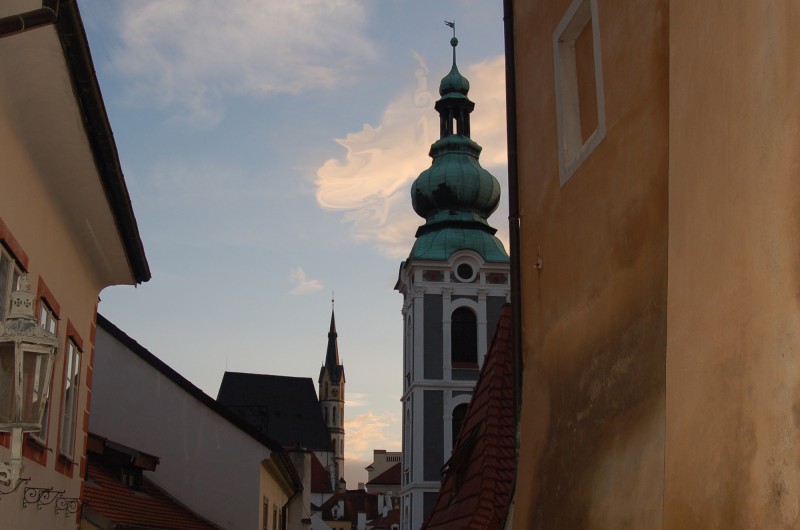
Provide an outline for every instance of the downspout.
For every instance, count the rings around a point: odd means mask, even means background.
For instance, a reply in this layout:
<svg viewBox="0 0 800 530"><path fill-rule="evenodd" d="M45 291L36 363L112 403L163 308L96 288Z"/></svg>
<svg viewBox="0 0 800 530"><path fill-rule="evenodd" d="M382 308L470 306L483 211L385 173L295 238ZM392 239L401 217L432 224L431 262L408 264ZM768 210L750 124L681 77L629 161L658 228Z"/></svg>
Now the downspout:
<svg viewBox="0 0 800 530"><path fill-rule="evenodd" d="M294 492L281 507L282 526L282 530L286 530L287 528L288 509L293 500L303 491L303 487L302 480L298 474L291 460L285 450L281 450L279 454L280 456L280 460L285 470L291 477L294 488Z"/></svg>
<svg viewBox="0 0 800 530"><path fill-rule="evenodd" d="M504 22L507 140L508 172L510 259L510 292L512 325L511 330L512 363L514 402L514 413L516 429L515 458L515 471L512 486L512 496L503 518L502 527L506 527L510 509L514 500L517 478L519 471L519 458L520 450L519 425L522 400L522 377L523 365L522 356L520 264L520 224L518 186L518 163L516 81L514 42L513 0L503 0Z"/></svg>
<svg viewBox="0 0 800 530"><path fill-rule="evenodd" d="M0 18L0 38L50 24L54 24L57 19L59 0L43 0L41 8L15 15L12 15Z"/></svg>
<svg viewBox="0 0 800 530"><path fill-rule="evenodd" d="M518 179L517 120L514 42L513 25L513 0L504 0L505 54L506 92L507 141L508 157L509 219L510 249L510 293L512 317L512 358L514 375L515 421L519 422L522 397L522 372L523 366L521 350L521 299L520 276L520 219L519 214Z"/></svg>

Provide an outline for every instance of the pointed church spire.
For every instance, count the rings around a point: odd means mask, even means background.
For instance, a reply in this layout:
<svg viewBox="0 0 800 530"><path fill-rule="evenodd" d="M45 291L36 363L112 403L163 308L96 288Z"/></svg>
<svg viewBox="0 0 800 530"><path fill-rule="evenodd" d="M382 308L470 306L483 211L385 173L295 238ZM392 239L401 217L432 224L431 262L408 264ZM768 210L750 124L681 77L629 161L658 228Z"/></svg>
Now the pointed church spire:
<svg viewBox="0 0 800 530"><path fill-rule="evenodd" d="M326 368L334 367L339 365L338 344L338 336L335 323L335 314L333 308L332 309L330 327L328 334L328 341L325 364Z"/></svg>
<svg viewBox="0 0 800 530"><path fill-rule="evenodd" d="M338 347L338 334L336 330L334 303L332 298L332 306L330 326L328 334L328 340L325 361L320 374L320 381L322 381L323 374L327 371L331 383L337 383L344 378L344 369L340 362Z"/></svg>

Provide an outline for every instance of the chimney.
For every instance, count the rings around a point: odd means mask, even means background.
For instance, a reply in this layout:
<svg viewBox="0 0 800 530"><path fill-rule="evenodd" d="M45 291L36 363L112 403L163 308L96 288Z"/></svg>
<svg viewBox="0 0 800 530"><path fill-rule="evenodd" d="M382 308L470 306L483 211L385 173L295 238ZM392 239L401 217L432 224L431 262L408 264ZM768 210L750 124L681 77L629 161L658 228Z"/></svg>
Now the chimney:
<svg viewBox="0 0 800 530"><path fill-rule="evenodd" d="M361 491L365 491L365 483L363 482L358 482L358 489Z"/></svg>

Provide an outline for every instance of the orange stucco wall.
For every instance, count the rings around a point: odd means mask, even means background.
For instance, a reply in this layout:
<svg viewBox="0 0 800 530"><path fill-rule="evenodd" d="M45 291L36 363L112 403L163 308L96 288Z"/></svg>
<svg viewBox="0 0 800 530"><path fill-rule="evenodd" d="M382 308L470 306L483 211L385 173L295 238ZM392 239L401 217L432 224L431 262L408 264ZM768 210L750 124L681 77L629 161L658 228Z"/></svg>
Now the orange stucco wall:
<svg viewBox="0 0 800 530"><path fill-rule="evenodd" d="M800 51L795 30L800 22L800 3L795 1L712 0L700 2L672 2L670 13L670 211L668 320L665 529L800 528L800 261L800 71Z"/></svg>
<svg viewBox="0 0 800 530"><path fill-rule="evenodd" d="M800 51L792 30L800 25L800 2L756 0L598 0L608 135L562 188L559 184L552 34L570 1L515 1L514 6L519 132L524 383L518 472L512 528L682 529L800 528L800 213ZM540 254L542 268L533 267Z"/></svg>
<svg viewBox="0 0 800 530"><path fill-rule="evenodd" d="M599 13L607 133L604 140L562 188L559 183L556 108L552 35L570 2L548 0L515 4L516 62L519 126L524 375L520 462L513 524L515 528L603 529L614 528L657 528L661 521L662 497L666 331L668 76L666 2L603 1ZM542 269L533 267L540 252Z"/></svg>

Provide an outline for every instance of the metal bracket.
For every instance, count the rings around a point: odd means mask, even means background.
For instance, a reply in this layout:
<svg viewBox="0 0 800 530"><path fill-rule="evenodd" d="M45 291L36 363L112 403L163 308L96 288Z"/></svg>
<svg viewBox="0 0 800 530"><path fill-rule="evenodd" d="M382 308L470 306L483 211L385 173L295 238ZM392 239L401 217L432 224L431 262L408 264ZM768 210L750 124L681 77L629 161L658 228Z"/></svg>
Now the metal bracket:
<svg viewBox="0 0 800 530"><path fill-rule="evenodd" d="M52 487L48 488L26 487L24 491L23 502L23 508L26 508L28 505L37 504L37 510L41 510L42 507L52 503L62 496L65 491L55 491Z"/></svg>
<svg viewBox="0 0 800 530"><path fill-rule="evenodd" d="M71 498L60 496L56 497L55 512L57 515L63 510L66 518L71 514L77 513L78 507L80 503L80 498Z"/></svg>
<svg viewBox="0 0 800 530"><path fill-rule="evenodd" d="M24 478L20 477L16 482L13 488L7 490L0 487L0 500L2 500L2 495L8 495L13 493L24 483L30 482L30 477ZM11 485L12 481L10 480L0 480L0 486L5 486L7 487Z"/></svg>

